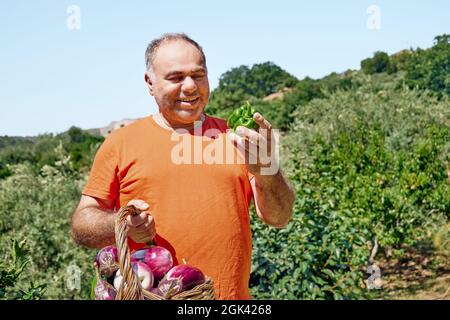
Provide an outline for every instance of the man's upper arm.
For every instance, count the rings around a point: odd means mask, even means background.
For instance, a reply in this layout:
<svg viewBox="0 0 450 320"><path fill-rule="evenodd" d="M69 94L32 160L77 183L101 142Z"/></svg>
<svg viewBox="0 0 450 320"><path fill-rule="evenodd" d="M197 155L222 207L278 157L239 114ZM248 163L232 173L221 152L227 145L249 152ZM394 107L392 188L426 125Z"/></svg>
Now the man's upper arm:
<svg viewBox="0 0 450 320"><path fill-rule="evenodd" d="M79 212L87 208L90 208L95 207L93 208L112 210L114 209L115 203L114 199L102 199L86 195L83 194L77 207L76 212Z"/></svg>
<svg viewBox="0 0 450 320"><path fill-rule="evenodd" d="M106 230L105 225L109 222L104 219L105 215L98 215L97 213L112 211L114 204L113 200L106 200L82 194L81 198L77 207L74 211L72 216L70 232L72 237L77 244L92 248L103 247L104 245L104 235L101 235L98 230ZM96 238L100 238L100 240L96 240Z"/></svg>

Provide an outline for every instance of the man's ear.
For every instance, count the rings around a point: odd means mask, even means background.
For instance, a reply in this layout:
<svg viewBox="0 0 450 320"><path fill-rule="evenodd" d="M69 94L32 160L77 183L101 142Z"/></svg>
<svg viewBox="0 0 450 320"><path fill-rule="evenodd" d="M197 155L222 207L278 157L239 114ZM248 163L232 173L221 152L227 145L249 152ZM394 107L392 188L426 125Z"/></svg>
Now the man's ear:
<svg viewBox="0 0 450 320"><path fill-rule="evenodd" d="M149 77L148 72L145 72L144 79L149 90L150 95L154 96L153 89L153 83L150 76Z"/></svg>

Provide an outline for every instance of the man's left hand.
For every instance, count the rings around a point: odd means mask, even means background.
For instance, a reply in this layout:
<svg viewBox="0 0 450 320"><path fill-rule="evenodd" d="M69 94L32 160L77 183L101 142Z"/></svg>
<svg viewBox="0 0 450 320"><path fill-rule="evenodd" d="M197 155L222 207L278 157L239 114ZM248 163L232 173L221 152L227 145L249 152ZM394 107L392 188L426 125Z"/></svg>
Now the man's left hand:
<svg viewBox="0 0 450 320"><path fill-rule="evenodd" d="M254 175L259 175L263 174L263 169L266 169L273 174L278 173L278 154L277 156L278 142L273 131L272 126L269 121L264 118L260 113L256 112L253 116L253 118L259 126L258 131L241 126L236 127L236 133L231 132L229 137L234 144L245 158L245 162L248 168L248 171Z"/></svg>

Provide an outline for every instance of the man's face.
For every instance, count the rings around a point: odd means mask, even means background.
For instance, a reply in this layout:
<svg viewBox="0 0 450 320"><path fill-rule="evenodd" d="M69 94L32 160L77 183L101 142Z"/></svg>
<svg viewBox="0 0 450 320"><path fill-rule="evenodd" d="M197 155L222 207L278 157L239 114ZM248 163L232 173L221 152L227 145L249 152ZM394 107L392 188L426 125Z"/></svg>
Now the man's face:
<svg viewBox="0 0 450 320"><path fill-rule="evenodd" d="M150 94L154 96L161 112L170 124L180 126L190 124L199 119L201 114L206 106L209 96L209 85L206 68L203 64L201 53L195 46L183 40L171 40L164 43L157 49L153 64L152 73L151 77L146 76L145 79L150 90Z"/></svg>

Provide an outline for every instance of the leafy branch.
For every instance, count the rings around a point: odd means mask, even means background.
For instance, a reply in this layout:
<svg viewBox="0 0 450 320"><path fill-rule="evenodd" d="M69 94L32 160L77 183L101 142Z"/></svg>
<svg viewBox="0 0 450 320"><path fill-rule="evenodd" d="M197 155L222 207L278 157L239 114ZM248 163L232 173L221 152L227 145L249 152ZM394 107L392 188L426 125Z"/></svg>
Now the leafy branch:
<svg viewBox="0 0 450 320"><path fill-rule="evenodd" d="M26 239L19 242L13 238L12 240L9 264L8 262L0 262L0 299L5 300L5 299L28 300L40 300L44 295L46 288L46 284L37 285L32 282L30 282L29 288L25 291L20 289L16 289L16 286L26 266L30 263L30 259L26 258L28 252L25 247ZM8 261L8 259L4 260Z"/></svg>

